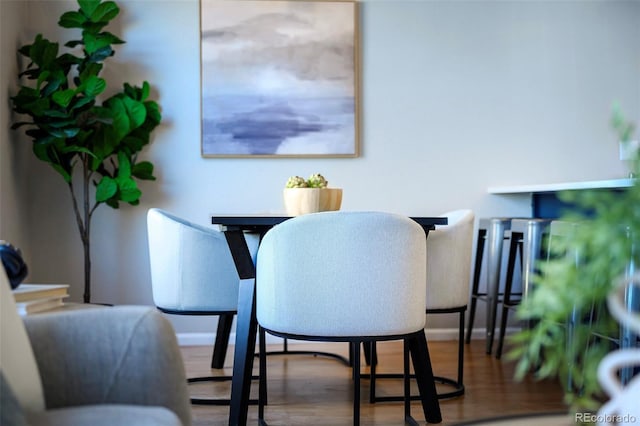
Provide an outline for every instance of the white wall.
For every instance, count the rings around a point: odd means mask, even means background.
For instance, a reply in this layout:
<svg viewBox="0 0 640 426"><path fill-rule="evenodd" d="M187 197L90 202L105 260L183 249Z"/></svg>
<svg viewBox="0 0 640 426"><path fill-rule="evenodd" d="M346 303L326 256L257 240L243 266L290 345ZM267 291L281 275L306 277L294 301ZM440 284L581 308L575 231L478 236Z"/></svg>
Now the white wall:
<svg viewBox="0 0 640 426"><path fill-rule="evenodd" d="M615 138L608 124L612 102L618 101L629 116L640 119L640 1L510 2L482 1L368 1L361 4L362 106L362 156L355 159L205 159L200 157L199 4L194 0L120 0L121 18L109 29L127 41L105 69L111 87L149 80L162 107L164 120L145 156L156 164L157 182L142 183L143 198L140 207L123 206L118 212L102 206L95 215L93 232L94 302L152 304L144 214L149 207L158 206L202 224L208 224L210 213L253 213L281 211L281 189L289 175L322 172L333 186L344 187L343 209L376 209L426 216L461 207L473 208L479 216L528 214L527 197L490 196L485 192L488 186L615 178L625 175ZM9 117L6 94L2 92L0 138L2 177L0 231L27 247L32 281L71 282L73 299L81 300L82 252L65 184L56 174L32 158L13 160L24 153L15 147L16 135L6 130ZM27 43L37 31L57 38L57 16L75 7L73 1L25 1L29 19L23 18L14 1L0 0L2 39L2 87L5 92L15 75L15 38ZM174 322L178 331L213 331L209 320L182 317ZM28 172L17 166L27 161ZM26 193L24 203L15 201Z"/></svg>
<svg viewBox="0 0 640 426"><path fill-rule="evenodd" d="M16 49L22 44L19 40L21 33L21 20L24 10L23 3L16 1L0 1L0 50L2 54L0 58L0 238L20 245L25 255L29 255L29 248L26 242L28 238L26 215L28 210L26 191L29 173L29 164L32 156L30 147L27 143L17 146L11 143L12 137L10 129L11 119L9 112L9 93L15 93L16 81L18 70Z"/></svg>

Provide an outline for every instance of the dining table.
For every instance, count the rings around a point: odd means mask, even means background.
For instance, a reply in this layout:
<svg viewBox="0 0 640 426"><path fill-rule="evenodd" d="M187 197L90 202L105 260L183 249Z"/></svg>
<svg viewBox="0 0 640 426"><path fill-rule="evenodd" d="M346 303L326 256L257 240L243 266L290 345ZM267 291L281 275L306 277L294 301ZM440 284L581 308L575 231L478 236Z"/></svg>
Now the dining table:
<svg viewBox="0 0 640 426"><path fill-rule="evenodd" d="M221 215L213 214L211 218L211 224L220 226L229 247L240 280L238 302L229 417L229 426L245 426L247 421L256 339L258 327L256 316L256 268L244 236L244 232L257 233L260 239L273 227L292 218L284 215ZM428 395L435 395L435 383L428 381L430 367L414 362L429 355L424 332L421 337L416 337L415 341L409 342L409 350L412 356L414 369L422 402L422 407L426 420L431 423L438 423L442 420L437 397L428 399ZM433 217L411 216L411 219L421 225L426 235L437 226L447 224L447 217ZM231 322L227 322L227 328Z"/></svg>

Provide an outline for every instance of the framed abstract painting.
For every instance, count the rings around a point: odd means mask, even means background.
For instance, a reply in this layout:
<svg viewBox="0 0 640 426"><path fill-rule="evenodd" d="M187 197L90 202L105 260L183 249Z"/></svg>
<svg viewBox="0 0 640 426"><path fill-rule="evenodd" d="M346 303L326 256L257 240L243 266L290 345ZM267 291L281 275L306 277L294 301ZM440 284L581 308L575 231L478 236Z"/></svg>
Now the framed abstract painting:
<svg viewBox="0 0 640 426"><path fill-rule="evenodd" d="M201 73L202 155L206 157L357 157L359 153L359 110L358 9L356 1L301 0L201 0Z"/></svg>

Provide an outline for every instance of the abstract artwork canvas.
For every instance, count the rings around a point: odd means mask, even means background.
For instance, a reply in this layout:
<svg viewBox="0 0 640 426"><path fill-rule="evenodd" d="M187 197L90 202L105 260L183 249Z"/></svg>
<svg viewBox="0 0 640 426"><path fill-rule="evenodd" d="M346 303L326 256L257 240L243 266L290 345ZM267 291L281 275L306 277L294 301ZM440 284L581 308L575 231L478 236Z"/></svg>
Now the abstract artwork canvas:
<svg viewBox="0 0 640 426"><path fill-rule="evenodd" d="M201 16L202 156L209 157L355 157L359 154L358 127L358 27L357 2L350 1L201 0Z"/></svg>

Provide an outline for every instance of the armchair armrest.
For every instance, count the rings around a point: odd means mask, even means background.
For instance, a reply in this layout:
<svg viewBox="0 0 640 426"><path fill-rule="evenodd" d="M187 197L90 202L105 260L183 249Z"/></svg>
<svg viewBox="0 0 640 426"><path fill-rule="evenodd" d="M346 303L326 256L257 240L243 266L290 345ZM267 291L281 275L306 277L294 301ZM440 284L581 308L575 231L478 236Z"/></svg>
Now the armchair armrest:
<svg viewBox="0 0 640 426"><path fill-rule="evenodd" d="M47 408L106 403L164 406L176 413L185 426L191 423L191 414L184 367L173 329L170 323L153 308L145 307L123 306L76 310L36 315L25 318L25 325L33 348L43 384Z"/></svg>

